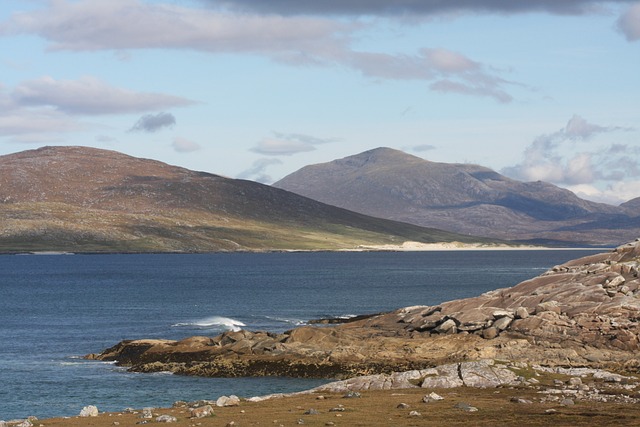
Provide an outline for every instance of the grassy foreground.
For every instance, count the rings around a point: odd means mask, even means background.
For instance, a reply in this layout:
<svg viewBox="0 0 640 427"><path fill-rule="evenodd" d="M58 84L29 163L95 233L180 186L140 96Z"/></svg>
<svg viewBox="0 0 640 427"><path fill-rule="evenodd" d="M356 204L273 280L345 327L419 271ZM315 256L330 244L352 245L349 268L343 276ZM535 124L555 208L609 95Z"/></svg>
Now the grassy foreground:
<svg viewBox="0 0 640 427"><path fill-rule="evenodd" d="M489 426L636 426L640 425L640 405L576 401L574 405L562 405L558 402L542 401L545 397L535 390L506 388L488 389L460 388L441 390L430 390L418 389L363 392L360 398L345 398L341 395L325 394L313 394L273 399L256 403L242 401L238 407L215 408L215 416L191 420L189 409L183 408L154 409L154 416L167 414L177 417L177 422L170 425L191 427L238 426L292 426L302 424L312 426L454 426L460 425ZM54 427L95 427L132 426L141 422L140 413L102 413L96 418L59 418L36 421L35 426ZM424 403L421 398L433 391L437 392L444 400ZM466 403L478 409L475 413L454 407L460 403ZM512 403L514 397L529 399L532 403ZM313 408L318 414L304 414ZM409 407L398 408L402 402ZM421 415L409 415L415 410ZM157 424L154 418L149 424ZM336 412L335 407L344 409Z"/></svg>

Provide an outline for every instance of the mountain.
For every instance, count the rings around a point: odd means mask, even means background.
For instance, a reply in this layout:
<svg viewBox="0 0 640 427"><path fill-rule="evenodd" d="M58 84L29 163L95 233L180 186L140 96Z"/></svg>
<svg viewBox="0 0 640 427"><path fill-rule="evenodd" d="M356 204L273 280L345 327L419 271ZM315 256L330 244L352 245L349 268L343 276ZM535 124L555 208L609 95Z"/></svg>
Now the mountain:
<svg viewBox="0 0 640 427"><path fill-rule="evenodd" d="M640 215L640 197L637 197L624 203L619 206L623 208L630 211L630 213L632 212L636 215Z"/></svg>
<svg viewBox="0 0 640 427"><path fill-rule="evenodd" d="M173 166L156 161L131 157L117 152L84 147L46 147L0 157L0 252L43 251L95 252L230 251L350 249L363 245L400 244L405 241L432 242L446 241L487 242L479 239L367 216L331 206L279 189L249 181L232 179Z"/></svg>
<svg viewBox="0 0 640 427"><path fill-rule="evenodd" d="M307 166L276 182L274 186L332 205L369 215L462 233L503 239L566 245L616 245L640 234L640 224L634 224L630 210L580 199L574 193L545 182L522 182L511 179L485 167L469 164L452 164L431 162L391 148L379 148L327 163ZM621 228L620 223L630 225Z"/></svg>

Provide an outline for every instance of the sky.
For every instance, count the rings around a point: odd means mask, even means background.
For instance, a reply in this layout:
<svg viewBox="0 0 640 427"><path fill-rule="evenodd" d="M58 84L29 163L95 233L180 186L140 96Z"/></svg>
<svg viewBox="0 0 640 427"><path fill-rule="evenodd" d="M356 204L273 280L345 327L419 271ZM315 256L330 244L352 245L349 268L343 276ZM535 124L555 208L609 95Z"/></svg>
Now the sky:
<svg viewBox="0 0 640 427"><path fill-rule="evenodd" d="M614 204L640 197L640 1L534 0L365 0L3 0L0 4L0 155L51 145L79 145L108 149L201 171L270 184L304 166L329 161L379 147L392 147L434 162L481 164L517 180L550 182L573 191L583 198Z"/></svg>

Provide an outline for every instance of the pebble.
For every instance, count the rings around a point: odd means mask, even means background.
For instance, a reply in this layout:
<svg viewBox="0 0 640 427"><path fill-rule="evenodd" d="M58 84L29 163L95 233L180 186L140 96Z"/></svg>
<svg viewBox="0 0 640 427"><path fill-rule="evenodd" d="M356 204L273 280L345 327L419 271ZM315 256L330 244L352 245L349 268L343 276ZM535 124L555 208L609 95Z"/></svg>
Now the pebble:
<svg viewBox="0 0 640 427"><path fill-rule="evenodd" d="M317 415L321 413L317 410L312 408L304 412L304 415Z"/></svg>
<svg viewBox="0 0 640 427"><path fill-rule="evenodd" d="M477 412L478 410L477 408L470 405L466 403L460 402L454 406L454 408L463 410L467 412Z"/></svg>
<svg viewBox="0 0 640 427"><path fill-rule="evenodd" d="M342 397L345 398L360 398L361 396L362 395L358 392L354 391L349 391Z"/></svg>
<svg viewBox="0 0 640 427"><path fill-rule="evenodd" d="M410 405L409 405L405 403L401 403L397 405L397 408L400 409L406 409L410 408Z"/></svg>
<svg viewBox="0 0 640 427"><path fill-rule="evenodd" d="M155 420L156 422L171 423L177 422L177 418L173 416L169 415L159 415Z"/></svg>
<svg viewBox="0 0 640 427"><path fill-rule="evenodd" d="M409 414L409 416L414 417L419 417L423 415L420 412L416 411L411 411Z"/></svg>

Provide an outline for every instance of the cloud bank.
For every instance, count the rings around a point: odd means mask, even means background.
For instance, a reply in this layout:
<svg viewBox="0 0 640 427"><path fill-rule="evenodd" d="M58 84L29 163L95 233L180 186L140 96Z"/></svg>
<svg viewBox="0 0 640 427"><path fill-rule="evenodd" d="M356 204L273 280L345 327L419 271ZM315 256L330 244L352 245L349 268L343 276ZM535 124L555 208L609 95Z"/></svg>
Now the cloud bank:
<svg viewBox="0 0 640 427"><path fill-rule="evenodd" d="M567 123L565 127L553 133L537 137L525 150L522 162L514 166L505 168L501 172L506 175L522 181L545 181L564 186L587 198L614 203L624 201L625 194L614 194L614 187L624 180L628 181L640 178L640 147L635 147L624 144L597 144L595 148L581 150L580 144L601 134L613 134L617 132L631 131L634 129L616 126L603 126L591 123L575 114ZM600 183L608 183L606 192L595 186Z"/></svg>
<svg viewBox="0 0 640 427"><path fill-rule="evenodd" d="M108 2L51 0L44 9L14 14L6 22L0 22L0 35L30 34L39 36L49 42L49 50L82 51L112 50L118 52L134 49L187 49L212 53L239 53L265 56L275 61L295 66L322 66L345 67L373 79L406 80L421 80L428 83L427 87L436 92L488 97L500 102L509 102L513 98L507 91L512 83L502 79L494 68L467 57L461 53L435 48L424 48L412 55L356 51L351 46L355 33L367 25L361 22L339 20L320 17L230 12L234 7L224 8L198 9L182 7L172 3L145 3L139 0L113 0ZM316 4L326 7L325 2L302 3L310 7ZM378 8L385 7L382 2L373 2ZM86 86L99 85L95 82L84 82ZM342 3L328 2L336 7ZM251 2L246 2L245 6L252 6ZM289 2L281 2L284 8Z"/></svg>
<svg viewBox="0 0 640 427"><path fill-rule="evenodd" d="M277 13L285 15L298 14L323 15L365 15L386 16L409 15L429 15L456 12L498 13L505 14L532 12L542 12L565 15L579 15L589 13L597 10L602 1L592 0L539 0L517 1L491 0L392 0L321 0L234 0L232 1L209 1L213 4L221 3L230 8L258 11L265 13ZM608 3L629 3L634 0L615 0Z"/></svg>
<svg viewBox="0 0 640 427"><path fill-rule="evenodd" d="M10 89L0 86L0 136L14 136L14 141L21 142L35 141L35 134L43 134L37 138L42 141L53 140L52 134L56 134L84 130L89 126L79 121L77 116L91 116L139 113L173 107L180 107L195 104L195 102L181 97L157 93L139 92L116 87L94 77L83 77L76 80L57 80L48 76L25 81ZM152 131L154 122L139 122L140 130ZM160 121L155 125L166 125L165 121L171 117L160 117Z"/></svg>
<svg viewBox="0 0 640 427"><path fill-rule="evenodd" d="M73 114L94 115L111 114L134 113L170 107L185 106L193 104L195 102L179 97L156 93L137 92L112 86L97 78L88 76L75 80L57 80L49 76L45 76L40 78L23 82L14 89L10 97L14 105L24 107L51 107L63 112Z"/></svg>
<svg viewBox="0 0 640 427"><path fill-rule="evenodd" d="M617 22L618 29L623 33L628 41L632 42L640 40L640 3L636 3L636 4L632 6L623 13Z"/></svg>

